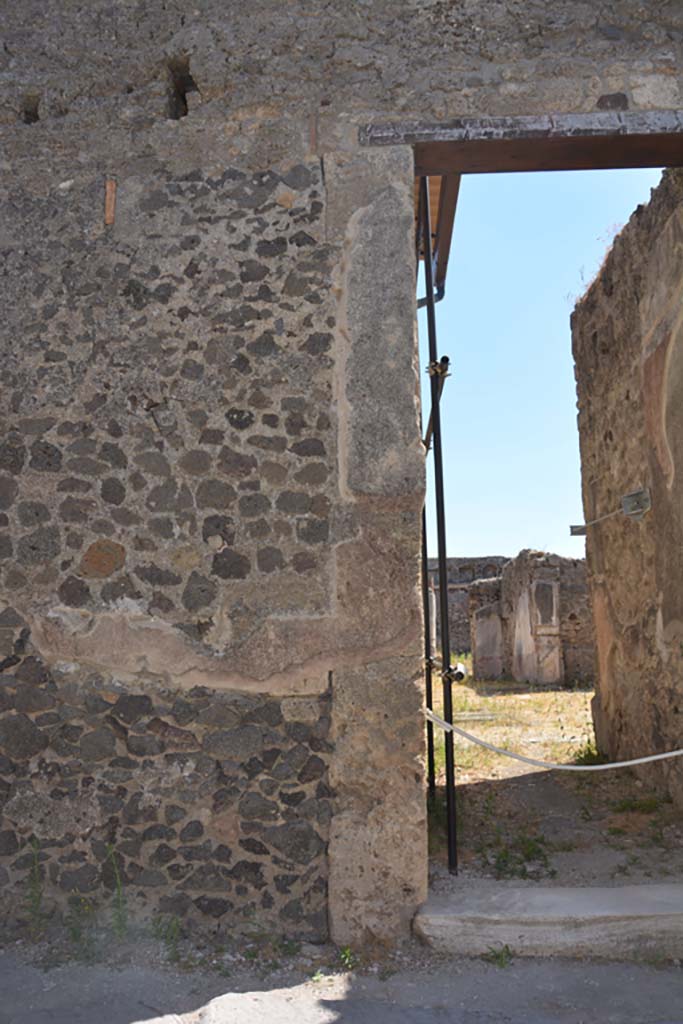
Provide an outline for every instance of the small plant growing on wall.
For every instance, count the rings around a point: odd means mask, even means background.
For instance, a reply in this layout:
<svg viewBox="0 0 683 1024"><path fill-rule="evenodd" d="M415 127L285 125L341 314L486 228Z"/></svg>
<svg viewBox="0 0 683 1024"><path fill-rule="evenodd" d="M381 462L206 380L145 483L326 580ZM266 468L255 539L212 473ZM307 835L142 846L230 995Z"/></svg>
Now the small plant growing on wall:
<svg viewBox="0 0 683 1024"><path fill-rule="evenodd" d="M114 895L112 921L115 934L120 939L124 939L127 929L127 908L125 895L115 849L114 844L108 844L106 860L111 866L114 883Z"/></svg>
<svg viewBox="0 0 683 1024"><path fill-rule="evenodd" d="M29 921L29 930L31 938L36 941L42 933L44 926L43 898L44 892L44 879L43 870L40 860L40 845L35 836L30 839L31 855L31 864L27 880L26 905Z"/></svg>

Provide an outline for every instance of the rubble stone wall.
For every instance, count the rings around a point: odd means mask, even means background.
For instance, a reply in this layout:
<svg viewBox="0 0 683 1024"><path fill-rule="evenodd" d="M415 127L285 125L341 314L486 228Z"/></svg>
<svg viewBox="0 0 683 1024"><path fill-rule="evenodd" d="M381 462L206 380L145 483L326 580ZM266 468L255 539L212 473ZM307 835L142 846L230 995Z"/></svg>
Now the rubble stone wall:
<svg viewBox="0 0 683 1024"><path fill-rule="evenodd" d="M331 813L329 766L330 695L276 699L261 694L219 693L204 687L175 691L150 683L139 689L108 683L95 674L75 681L69 671L50 670L29 654L3 675L0 690L0 795L3 801L0 882L15 898L7 908L9 922L19 924L26 912L29 878L37 865L47 890L41 914L68 908L70 896L86 896L94 910L105 907L119 884L131 915L151 918L159 914L212 925L230 920L232 930L259 924L317 941L327 936L327 846Z"/></svg>
<svg viewBox="0 0 683 1024"><path fill-rule="evenodd" d="M448 596L449 600L449 635L451 652L460 653L468 653L472 648L470 630L470 587L477 581L497 576L508 558L501 556L472 557L456 557L447 559ZM438 596L439 577L438 564L436 559L429 559L429 577ZM436 614L437 644L440 644L440 605L437 597Z"/></svg>
<svg viewBox="0 0 683 1024"><path fill-rule="evenodd" d="M584 511L587 522L620 507L621 496L644 487L651 491L652 509L639 521L619 515L587 528L587 560L594 613L599 672L594 714L599 747L612 758L636 757L680 746L681 681L683 677L683 491L683 420L683 173L668 170L647 206L638 208L615 242L601 270L573 314L572 325L578 396ZM647 766L648 783L657 780L679 800L683 799L683 774L677 761Z"/></svg>

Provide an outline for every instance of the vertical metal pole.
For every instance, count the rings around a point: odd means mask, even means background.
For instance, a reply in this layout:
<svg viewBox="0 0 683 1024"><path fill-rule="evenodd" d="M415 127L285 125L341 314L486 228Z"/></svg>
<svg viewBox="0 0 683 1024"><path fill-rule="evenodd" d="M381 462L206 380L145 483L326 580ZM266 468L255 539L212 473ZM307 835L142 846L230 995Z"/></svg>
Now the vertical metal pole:
<svg viewBox="0 0 683 1024"><path fill-rule="evenodd" d="M447 674L450 669L450 647L448 605L448 591L442 445L439 400L440 396L439 377L437 373L432 372L430 377L431 389L431 411L433 434L438 553L444 719L451 724L453 720L452 701L452 683ZM438 361L432 258L432 240L430 220L428 178L423 176L420 181L420 196L423 219L422 239L424 258L430 369L435 371ZM457 837L453 733L447 731L444 735L446 771L446 799L449 872L457 874Z"/></svg>
<svg viewBox="0 0 683 1024"><path fill-rule="evenodd" d="M422 582L424 625L425 681L426 705L428 709L433 710L432 674L433 660L429 582L426 519L426 511L423 506L422 519ZM427 720L427 748L428 786L429 798L433 799L435 795L434 727L432 722Z"/></svg>
<svg viewBox="0 0 683 1024"><path fill-rule="evenodd" d="M433 710L433 683L432 676L434 648L432 642L431 613L431 604L429 586L426 507L422 507L422 585L424 630L425 676L425 700L428 709ZM435 783L434 727L432 722L427 720L427 751L428 793L430 801L434 799L436 789ZM423 227L423 193L419 189L418 200L418 213L416 231L416 277L419 272L419 264Z"/></svg>

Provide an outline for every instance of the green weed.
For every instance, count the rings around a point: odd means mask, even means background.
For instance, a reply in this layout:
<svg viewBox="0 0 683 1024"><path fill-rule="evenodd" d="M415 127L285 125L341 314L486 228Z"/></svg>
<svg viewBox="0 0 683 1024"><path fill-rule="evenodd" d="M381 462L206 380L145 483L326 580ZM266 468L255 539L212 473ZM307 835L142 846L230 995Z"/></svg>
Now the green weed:
<svg viewBox="0 0 683 1024"><path fill-rule="evenodd" d="M521 833L508 844L503 844L500 839L493 866L497 878L510 878L514 877L527 878L529 874L529 866L533 865L551 874L548 857L546 850L546 839L540 835L533 836Z"/></svg>
<svg viewBox="0 0 683 1024"><path fill-rule="evenodd" d="M31 865L27 879L26 903L29 919L29 927L31 938L36 941L41 934L44 926L43 899L44 891L44 878L43 871L40 861L40 847L37 838L33 837L30 841L31 851Z"/></svg>
<svg viewBox="0 0 683 1024"><path fill-rule="evenodd" d="M127 909L125 895L114 846L108 843L106 860L111 864L114 880L115 887L113 907L113 926L116 935L120 940L124 938L127 930Z"/></svg>
<svg viewBox="0 0 683 1024"><path fill-rule="evenodd" d="M584 743L573 752L573 763L577 765L595 765L607 763L607 758L598 751L594 740L589 738L584 741Z"/></svg>
<svg viewBox="0 0 683 1024"><path fill-rule="evenodd" d="M499 948L493 947L489 947L488 952L482 956L483 960L497 967L502 968L508 967L513 958L513 953L509 946L506 944Z"/></svg>
<svg viewBox="0 0 683 1024"><path fill-rule="evenodd" d="M294 956L298 955L301 949L301 943L294 940L286 939L281 939L278 944L278 949L282 956Z"/></svg>
<svg viewBox="0 0 683 1024"><path fill-rule="evenodd" d="M180 919L176 916L162 917L155 918L153 925L153 930L156 938L164 943L169 961L176 964L179 960L179 943L181 935L181 924Z"/></svg>
<svg viewBox="0 0 683 1024"><path fill-rule="evenodd" d="M339 958L345 970L351 971L357 966L357 960L351 949L348 945L339 949Z"/></svg>
<svg viewBox="0 0 683 1024"><path fill-rule="evenodd" d="M89 930L94 920L95 912L95 906L87 897L74 895L69 900L69 908L65 918L65 922L70 941L77 949L79 955L88 959L91 952L87 939Z"/></svg>
<svg viewBox="0 0 683 1024"><path fill-rule="evenodd" d="M639 798L625 798L613 804L613 809L617 812L632 812L650 814L659 810L662 805L663 801L660 797L654 796Z"/></svg>

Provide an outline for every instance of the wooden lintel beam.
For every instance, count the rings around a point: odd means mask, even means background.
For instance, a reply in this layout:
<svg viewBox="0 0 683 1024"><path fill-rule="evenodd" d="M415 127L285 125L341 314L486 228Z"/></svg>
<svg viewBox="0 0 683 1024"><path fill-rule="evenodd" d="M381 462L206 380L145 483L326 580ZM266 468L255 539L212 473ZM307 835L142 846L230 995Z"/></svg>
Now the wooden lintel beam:
<svg viewBox="0 0 683 1024"><path fill-rule="evenodd" d="M435 272L434 276L437 289L442 289L445 284L456 210L461 178L460 174L447 174L442 177L439 201L439 207L436 228L435 251Z"/></svg>
<svg viewBox="0 0 683 1024"><path fill-rule="evenodd" d="M683 132L658 135L567 136L547 138L483 139L420 142L415 147L415 166L417 175L444 175L456 173L483 173L672 166L683 166Z"/></svg>

